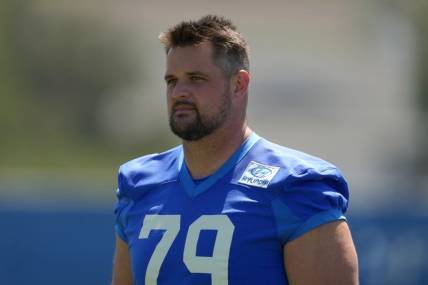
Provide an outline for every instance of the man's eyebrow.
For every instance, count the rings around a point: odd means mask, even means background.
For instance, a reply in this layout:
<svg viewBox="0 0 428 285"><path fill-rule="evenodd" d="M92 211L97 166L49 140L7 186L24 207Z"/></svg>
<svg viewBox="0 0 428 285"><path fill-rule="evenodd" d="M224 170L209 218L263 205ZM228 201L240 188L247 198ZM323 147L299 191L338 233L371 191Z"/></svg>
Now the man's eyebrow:
<svg viewBox="0 0 428 285"><path fill-rule="evenodd" d="M202 72L198 71L193 71L195 72L187 72L186 75L192 76L196 75L201 76L206 76L206 74Z"/></svg>
<svg viewBox="0 0 428 285"><path fill-rule="evenodd" d="M190 72L185 72L186 76L206 76L208 75L204 73L199 71L192 71ZM167 80L176 78L177 77L171 74L166 74L164 77L165 82Z"/></svg>
<svg viewBox="0 0 428 285"><path fill-rule="evenodd" d="M172 79L176 77L171 74L165 74L164 79L166 81L170 79Z"/></svg>

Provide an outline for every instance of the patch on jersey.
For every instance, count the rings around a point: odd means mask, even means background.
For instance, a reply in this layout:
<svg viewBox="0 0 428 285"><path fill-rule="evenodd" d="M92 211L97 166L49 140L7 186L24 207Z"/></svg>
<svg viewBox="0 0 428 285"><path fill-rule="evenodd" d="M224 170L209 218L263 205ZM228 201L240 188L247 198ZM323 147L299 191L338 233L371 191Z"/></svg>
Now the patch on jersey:
<svg viewBox="0 0 428 285"><path fill-rule="evenodd" d="M239 183L263 188L267 188L270 182L279 170L279 167L272 166L266 165L253 161L251 161L248 165L238 182Z"/></svg>

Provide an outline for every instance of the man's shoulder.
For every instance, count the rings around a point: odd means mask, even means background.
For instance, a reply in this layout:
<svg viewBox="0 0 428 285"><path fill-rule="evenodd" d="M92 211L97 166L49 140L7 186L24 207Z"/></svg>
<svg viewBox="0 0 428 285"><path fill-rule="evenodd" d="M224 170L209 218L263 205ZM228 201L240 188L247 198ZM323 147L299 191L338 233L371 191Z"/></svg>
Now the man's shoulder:
<svg viewBox="0 0 428 285"><path fill-rule="evenodd" d="M297 150L274 143L262 138L253 148L241 163L241 168L245 169L245 173L251 172L252 174L247 176L261 175L261 173L271 173L271 181L268 181L270 186L274 188L280 184L282 188L299 183L304 183L308 181L335 181L341 185L341 187L346 187L346 182L341 171L333 164L319 157ZM255 174L250 171L258 172Z"/></svg>
<svg viewBox="0 0 428 285"><path fill-rule="evenodd" d="M286 169L294 173L301 173L309 170L313 170L318 172L322 172L331 169L337 169L337 167L331 163L319 157L291 148L280 145L269 141L265 139L262 139L259 145L254 151L253 155L259 158L261 164L262 163L272 164L281 168Z"/></svg>
<svg viewBox="0 0 428 285"><path fill-rule="evenodd" d="M120 166L120 169L126 171L132 171L154 167L162 167L167 164L173 160L177 159L180 154L182 150L181 144L180 145L160 153L153 153L138 157L128 161L124 163Z"/></svg>
<svg viewBox="0 0 428 285"><path fill-rule="evenodd" d="M124 187L147 186L162 183L166 181L172 180L177 177L182 149L181 145L160 153L155 153L142 156L131 160L121 165L119 169L119 187Z"/></svg>

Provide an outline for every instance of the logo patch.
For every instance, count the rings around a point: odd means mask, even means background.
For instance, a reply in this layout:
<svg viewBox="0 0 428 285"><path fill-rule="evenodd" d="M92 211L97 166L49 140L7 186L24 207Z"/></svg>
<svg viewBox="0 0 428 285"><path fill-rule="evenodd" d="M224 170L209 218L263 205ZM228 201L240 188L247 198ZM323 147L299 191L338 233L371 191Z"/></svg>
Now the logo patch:
<svg viewBox="0 0 428 285"><path fill-rule="evenodd" d="M271 166L263 164L253 161L251 161L248 165L238 182L239 183L263 188L267 188L270 182L279 170L279 167Z"/></svg>

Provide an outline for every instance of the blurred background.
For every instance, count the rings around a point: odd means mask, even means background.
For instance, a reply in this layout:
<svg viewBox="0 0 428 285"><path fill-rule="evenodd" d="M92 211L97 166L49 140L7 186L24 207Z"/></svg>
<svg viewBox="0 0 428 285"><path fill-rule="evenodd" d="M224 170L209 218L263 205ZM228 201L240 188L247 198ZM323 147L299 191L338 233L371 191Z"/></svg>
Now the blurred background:
<svg viewBox="0 0 428 285"><path fill-rule="evenodd" d="M2 0L0 7L0 284L110 284L113 250L113 206L115 202L116 174L121 163L150 152L159 152L180 142L168 132L163 76L165 64L164 52L157 38L160 33L181 20L196 19L208 13L223 15L233 20L250 45L252 76L249 107L249 123L257 133L277 143L319 156L339 166L347 177L351 191L351 202L348 216L360 259L361 284L428 284L428 146L428 2L424 0L318 1L186 1L94 1Z"/></svg>

